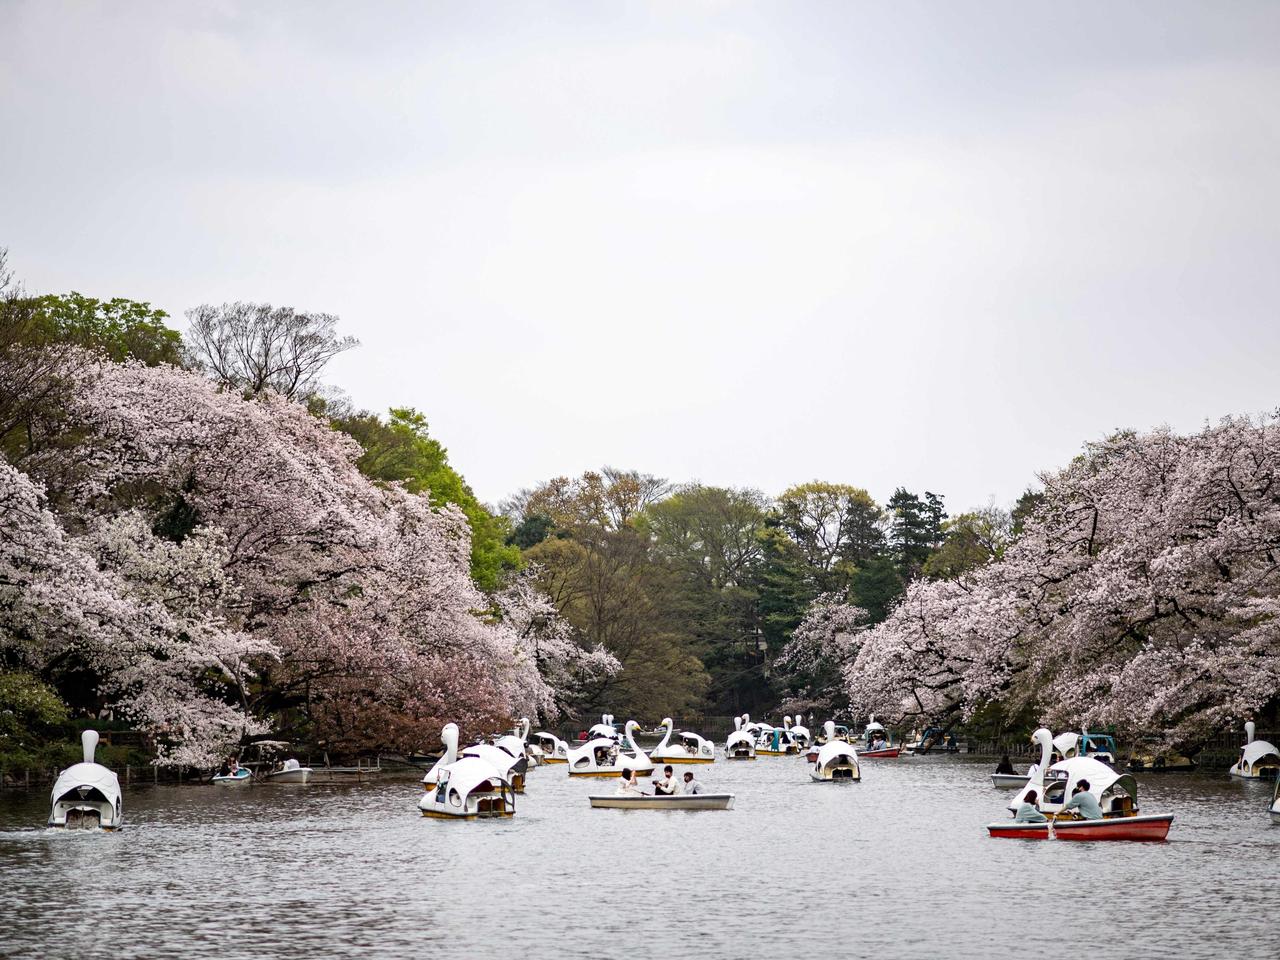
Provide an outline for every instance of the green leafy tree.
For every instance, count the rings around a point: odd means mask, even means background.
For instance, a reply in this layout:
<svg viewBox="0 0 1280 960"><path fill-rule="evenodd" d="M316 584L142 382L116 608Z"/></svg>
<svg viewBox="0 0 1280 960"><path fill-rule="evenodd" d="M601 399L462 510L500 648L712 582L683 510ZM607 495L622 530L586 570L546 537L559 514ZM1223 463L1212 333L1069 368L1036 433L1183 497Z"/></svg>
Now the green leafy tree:
<svg viewBox="0 0 1280 960"><path fill-rule="evenodd" d="M69 719L68 708L51 687L28 673L0 671L0 768L30 767L44 764L51 748L56 751L64 738L61 729Z"/></svg>
<svg viewBox="0 0 1280 960"><path fill-rule="evenodd" d="M853 604L866 611L868 623L875 624L884 620L902 593L904 586L897 566L887 554L880 554L870 558L855 569L850 576L848 595Z"/></svg>
<svg viewBox="0 0 1280 960"><path fill-rule="evenodd" d="M768 502L761 492L691 484L647 508L640 523L653 536L656 559L667 566L675 586L668 601L675 605L711 678L708 697L711 710L737 713L742 709L756 709L765 690L761 653L756 642L759 618L756 580L763 553L760 538Z"/></svg>
<svg viewBox="0 0 1280 960"><path fill-rule="evenodd" d="M847 569L858 565L880 554L884 548L883 522L885 513L866 490L848 485L814 481L789 488L777 500L776 510L780 526L802 551L809 565L823 574L823 591L842 588L847 580Z"/></svg>
<svg viewBox="0 0 1280 960"><path fill-rule="evenodd" d="M1012 520L1009 512L994 506L958 515L943 524L945 540L928 558L923 567L923 575L936 579L955 579L1000 557L1011 538Z"/></svg>
<svg viewBox="0 0 1280 960"><path fill-rule="evenodd" d="M1045 493L1028 489L1020 496L1011 512L1011 526L1010 535L1013 540L1021 535L1026 524L1039 506L1045 501Z"/></svg>
<svg viewBox="0 0 1280 960"><path fill-rule="evenodd" d="M891 517L888 538L890 551L903 581L909 582L919 576L931 552L940 545L943 539L943 525L946 515L941 496L926 491L924 500L903 488L898 488L888 502Z"/></svg>
<svg viewBox="0 0 1280 960"><path fill-rule="evenodd" d="M33 299L34 315L39 332L48 342L73 344L100 351L114 361L137 360L149 366L165 363L183 366L184 360L181 334L165 324L169 314L146 303L119 298L104 301L74 292L64 295L45 295Z"/></svg>
<svg viewBox="0 0 1280 960"><path fill-rule="evenodd" d="M478 586L491 592L500 585L505 572L521 566L520 547L507 541L512 531L506 518L495 515L478 500L461 475L450 465L445 447L429 435L427 419L413 408L393 408L385 419L368 412L340 416L333 420L334 426L355 438L365 451L356 464L365 475L378 480L403 483L410 492L428 494L433 504L455 503L466 515L472 532L471 573Z"/></svg>

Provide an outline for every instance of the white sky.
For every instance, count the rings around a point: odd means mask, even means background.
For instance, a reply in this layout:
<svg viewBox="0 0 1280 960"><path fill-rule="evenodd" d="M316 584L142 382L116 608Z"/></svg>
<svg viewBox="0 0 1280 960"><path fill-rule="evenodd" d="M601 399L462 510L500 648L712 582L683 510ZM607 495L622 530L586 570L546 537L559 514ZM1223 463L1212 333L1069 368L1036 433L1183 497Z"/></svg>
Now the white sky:
<svg viewBox="0 0 1280 960"><path fill-rule="evenodd" d="M696 3L80 3L0 1L0 241L29 290L147 299L177 317L201 301L256 300L336 313L364 346L334 363L327 378L363 407L418 406L480 496L494 502L524 485L608 463L679 479L779 490L813 478L861 484L883 501L897 484L944 493L952 510L1014 499L1040 469L1064 464L1083 444L1118 426L1195 428L1209 418L1275 409L1280 348L1280 3Z"/></svg>

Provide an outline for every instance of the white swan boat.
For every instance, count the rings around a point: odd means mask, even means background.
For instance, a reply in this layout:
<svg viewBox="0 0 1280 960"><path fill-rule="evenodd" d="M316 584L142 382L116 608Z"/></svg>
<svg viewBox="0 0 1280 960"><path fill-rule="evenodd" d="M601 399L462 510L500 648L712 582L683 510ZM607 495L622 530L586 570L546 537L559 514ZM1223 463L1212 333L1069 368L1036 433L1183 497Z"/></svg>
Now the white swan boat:
<svg viewBox="0 0 1280 960"><path fill-rule="evenodd" d="M779 756L796 754L800 753L800 746L791 736L790 732L785 727L775 727L767 725L760 725L756 735L756 746L757 754L761 756Z"/></svg>
<svg viewBox="0 0 1280 960"><path fill-rule="evenodd" d="M546 764L568 763L568 745L565 741L546 731L540 731L533 734L531 748L535 746L541 750L540 762Z"/></svg>
<svg viewBox="0 0 1280 960"><path fill-rule="evenodd" d="M659 744L649 751L649 758L656 763L683 764L698 764L715 762L714 744L697 734L686 731L679 733L680 742L674 744L670 742L674 734L673 720L669 717L663 719L661 726L666 730Z"/></svg>
<svg viewBox="0 0 1280 960"><path fill-rule="evenodd" d="M517 757L496 746L481 743L466 747L462 752L462 757L482 759L494 768L515 793L525 793L525 777L528 767L528 761L522 754Z"/></svg>
<svg viewBox="0 0 1280 960"><path fill-rule="evenodd" d="M285 760L280 769L269 772L263 777L267 783L287 784L307 784L310 780L313 773L313 768L301 766L298 760L291 758Z"/></svg>
<svg viewBox="0 0 1280 960"><path fill-rule="evenodd" d="M836 738L835 723L827 720L823 726L827 741L820 747L810 772L811 779L818 782L860 782L860 770L856 751L853 746Z"/></svg>
<svg viewBox="0 0 1280 960"><path fill-rule="evenodd" d="M515 757L529 759L528 743L530 728L530 722L528 718L520 718L517 724L516 732L504 735L495 739L493 745Z"/></svg>
<svg viewBox="0 0 1280 960"><path fill-rule="evenodd" d="M1244 779L1264 779L1280 774L1280 752L1271 742L1255 740L1256 726L1252 720L1245 724L1246 742L1236 763L1232 765L1229 771L1231 776Z"/></svg>
<svg viewBox="0 0 1280 960"><path fill-rule="evenodd" d="M441 740L445 750L441 756L426 773L421 781L425 789L429 790L435 787L444 768L454 763L459 759L458 748L459 729L455 723L449 722L441 729Z"/></svg>
<svg viewBox="0 0 1280 960"><path fill-rule="evenodd" d="M56 780L51 793L51 810L47 825L51 828L118 830L123 824L122 795L117 775L94 760L99 735L93 730L85 730L81 736L83 760L63 771Z"/></svg>
<svg viewBox="0 0 1280 960"><path fill-rule="evenodd" d="M789 728L789 732L799 745L801 749L808 747L812 740L811 734L808 728L802 724L803 717L797 714Z"/></svg>
<svg viewBox="0 0 1280 960"><path fill-rule="evenodd" d="M1132 774L1118 772L1108 764L1093 758L1076 756L1053 764L1038 778L1038 807L1048 818L1048 822L1036 823L1005 820L986 825L991 837L1031 839L1160 841L1166 838L1173 819L1173 814L1141 814L1137 806L1137 784ZM1101 820L1079 819L1062 811L1080 781L1088 781L1088 790L1097 800L1104 813ZM1024 790L1009 808L1014 813L1028 792ZM1042 730L1045 740L1053 747L1047 730Z"/></svg>
<svg viewBox="0 0 1280 960"><path fill-rule="evenodd" d="M635 793L589 796L590 806L594 808L645 810L727 810L732 809L735 797L733 793L714 793L663 795L648 795Z"/></svg>
<svg viewBox="0 0 1280 960"><path fill-rule="evenodd" d="M1045 728L1039 728L1031 735L1031 741L1040 747L1039 761L1030 766L1023 785L1008 806L1008 810L1015 813L1030 791L1034 789L1038 797L1044 796L1044 772L1048 770L1053 761L1054 744L1052 732Z"/></svg>
<svg viewBox="0 0 1280 960"><path fill-rule="evenodd" d="M756 760L756 753L754 737L742 729L742 717L734 717L735 731L728 736L725 745L725 755L727 760Z"/></svg>
<svg viewBox="0 0 1280 960"><path fill-rule="evenodd" d="M425 792L418 802L418 807L423 816L440 819L469 819L513 816L515 812L515 792L497 769L483 759L473 756L460 759L438 770L436 783Z"/></svg>
<svg viewBox="0 0 1280 960"><path fill-rule="evenodd" d="M569 750L568 757L569 775L597 777L616 776L624 770L634 770L638 776L652 773L655 768L653 763L644 751L640 749L634 738L634 733L638 728L638 722L628 719L623 734L633 754L625 754L616 740L604 737L592 739L579 748Z"/></svg>
<svg viewBox="0 0 1280 960"><path fill-rule="evenodd" d="M592 726L588 731L588 740L600 738L611 739L616 741L620 739L617 729L614 725L614 715L608 714L603 714L601 720L601 722Z"/></svg>

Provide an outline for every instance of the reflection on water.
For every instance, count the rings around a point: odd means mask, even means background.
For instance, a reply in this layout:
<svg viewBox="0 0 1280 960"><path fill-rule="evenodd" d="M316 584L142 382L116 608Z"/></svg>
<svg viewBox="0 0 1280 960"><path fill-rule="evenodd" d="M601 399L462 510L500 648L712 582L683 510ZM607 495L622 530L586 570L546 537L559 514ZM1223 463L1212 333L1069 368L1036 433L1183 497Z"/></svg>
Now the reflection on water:
<svg viewBox="0 0 1280 960"><path fill-rule="evenodd" d="M1224 775L1149 775L1141 779L1141 807L1177 814L1168 844L1026 842L988 839L982 826L1001 816L1011 794L989 787L989 764L956 757L865 761L860 785L813 784L801 758L779 757L737 764L720 761L697 772L709 788L738 794L731 812L644 812L588 809L586 797L613 784L569 779L563 765L537 769L513 820L458 822L424 819L416 813L417 784L383 783L355 786L137 787L126 792L126 830L117 834L73 834L33 828L48 815L43 793L0 796L0 956L112 958L194 955L213 950L221 958L296 956L410 958L435 948L457 958L671 956L718 958L845 956L969 958L1044 952L1073 956L1074 950L1051 948L1056 935L1089 939L1088 960L1167 954L1183 957L1275 957L1280 896L1280 831L1266 816L1270 785L1232 781Z"/></svg>

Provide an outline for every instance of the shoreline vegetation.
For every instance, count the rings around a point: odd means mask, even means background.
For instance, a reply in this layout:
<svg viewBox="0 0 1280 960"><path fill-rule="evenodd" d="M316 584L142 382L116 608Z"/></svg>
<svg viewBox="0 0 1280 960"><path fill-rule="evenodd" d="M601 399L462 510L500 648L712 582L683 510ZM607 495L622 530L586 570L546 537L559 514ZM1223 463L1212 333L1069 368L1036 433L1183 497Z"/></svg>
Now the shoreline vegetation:
<svg viewBox="0 0 1280 960"><path fill-rule="evenodd" d="M230 752L284 751L342 758L435 750L443 721L456 721L468 738L501 729L523 714L553 729L606 710L631 717L801 713L861 723L870 714L901 730L936 725L978 741L1013 742L1035 727L1108 729L1129 745L1193 752L1235 732L1247 718L1276 730L1280 668L1280 425L1275 416L1225 418L1192 433L1120 431L1085 445L1073 462L1038 477L1016 504L949 513L943 494L899 488L883 504L852 483L802 482L774 496L610 467L536 484L494 507L480 503L419 410L362 411L321 380L329 359L356 346L334 316L260 304L201 305L189 311L186 337L146 302L24 292L0 257L0 769L41 770L59 766L79 725L120 732L118 765L204 770Z"/></svg>

